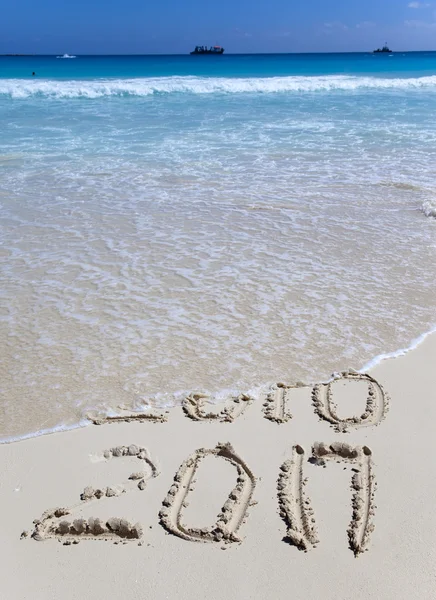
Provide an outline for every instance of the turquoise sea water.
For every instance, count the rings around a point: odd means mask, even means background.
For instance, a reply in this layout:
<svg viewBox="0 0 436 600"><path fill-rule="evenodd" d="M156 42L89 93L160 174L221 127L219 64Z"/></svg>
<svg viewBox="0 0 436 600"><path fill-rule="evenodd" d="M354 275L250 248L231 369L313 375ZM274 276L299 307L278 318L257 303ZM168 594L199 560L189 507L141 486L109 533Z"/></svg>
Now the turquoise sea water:
<svg viewBox="0 0 436 600"><path fill-rule="evenodd" d="M220 397L237 390L257 394L273 381L321 380L338 368L360 367L377 355L400 348L435 325L436 271L436 124L436 53L396 53L392 55L352 54L298 55L103 57L0 57L0 337L2 341L0 383L0 433L5 439L80 423L88 410L119 412L119 405L137 409L149 401L174 404L188 391L203 390Z"/></svg>
<svg viewBox="0 0 436 600"><path fill-rule="evenodd" d="M62 56L28 56L16 57L0 56L1 78L29 78L34 71L39 78L71 79L163 77L180 76L223 77L266 77L289 76L346 75L364 75L394 77L412 77L434 75L436 70L436 52L400 52L391 54L375 55L371 53L303 54L293 54L237 55L225 54L221 56L158 55L146 56L79 56L74 60L61 60Z"/></svg>

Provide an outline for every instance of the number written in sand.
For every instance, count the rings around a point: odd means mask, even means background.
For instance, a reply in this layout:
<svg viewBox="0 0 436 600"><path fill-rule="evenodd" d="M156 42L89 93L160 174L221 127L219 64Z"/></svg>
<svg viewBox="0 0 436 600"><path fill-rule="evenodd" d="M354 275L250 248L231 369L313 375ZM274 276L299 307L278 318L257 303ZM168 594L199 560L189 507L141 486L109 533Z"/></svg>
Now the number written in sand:
<svg viewBox="0 0 436 600"><path fill-rule="evenodd" d="M330 382L313 385L307 385L301 382L294 384L277 383L271 386L264 396L263 407L263 418L277 424L285 424L293 418L291 407L297 393L312 390L312 403L319 418L331 424L337 432L342 433L355 429L378 425L385 417L389 408L389 397L380 383L370 375L350 370L335 375ZM212 396L201 393L192 393L183 400L182 409L185 415L192 420L199 422L232 423L243 418L247 411L254 403L254 397L248 394L231 395L220 401ZM130 412L124 406L122 414L115 416L109 416L88 414L88 419L96 425L121 422L162 423L167 422L170 408L165 412L153 410L145 412ZM339 397L343 397L349 411L362 392L366 399L356 415L345 417L339 416L336 404ZM308 392L306 401L310 401ZM176 406L170 410L177 410Z"/></svg>
<svg viewBox="0 0 436 600"><path fill-rule="evenodd" d="M312 454L308 462L317 465L325 466L326 460L345 461L353 466L353 474L351 480L351 487L353 491L352 504L352 516L348 531L349 546L356 556L368 549L370 536L374 528L372 521L374 513L374 494L376 485L374 480L371 450L365 446L351 446L345 443L337 442L330 444L316 442L312 448ZM314 514L310 501L304 491L306 480L304 474L305 450L299 445L293 447L291 459L286 461L282 466L277 485L280 514L287 526L287 536L285 540L305 551L315 546L319 542Z"/></svg>
<svg viewBox="0 0 436 600"><path fill-rule="evenodd" d="M232 446L228 444L219 444L213 449L198 449L186 460L182 464L174 477L174 481L164 501L159 515L161 524L169 532L187 541L229 543L242 541L238 536L238 532L247 515L247 509L251 503L256 481L255 477L244 461L236 454ZM194 479L201 462L208 456L223 459L235 468L237 475L236 485L231 491L220 512L215 523L211 527L199 528L189 527L182 522L183 516L183 509L186 505L186 499L189 493L193 489Z"/></svg>
<svg viewBox="0 0 436 600"><path fill-rule="evenodd" d="M92 503L97 502L104 498L114 498L135 488L141 491L145 489L149 479L157 477L159 473L147 450L132 444L128 446L119 446L103 452L104 459L111 460L115 458L127 458L137 460L137 469L129 476L128 481L122 484L95 489L88 485L80 495L80 502L68 508L58 508L46 511L40 519L34 521L35 527L31 537L39 541L46 539L55 538L67 545L77 543L81 540L110 540L117 541L139 540L142 536L142 526L138 523L133 525L123 518L114 517L104 520L97 517L79 518L71 520L71 516Z"/></svg>
<svg viewBox="0 0 436 600"><path fill-rule="evenodd" d="M187 541L217 544L241 542L239 531L247 517L249 507L258 503L252 501L257 479L242 458L237 455L230 443L221 443L210 449L201 448L192 453L181 465L163 502L159 515L160 523L167 532ZM279 511L287 529L286 541L305 551L315 547L319 542L314 511L305 492L307 464L326 466L327 461L345 462L352 467L351 487L353 492L351 521L348 530L349 546L356 556L367 550L373 527L375 485L371 450L366 446L353 446L340 442L331 443L315 442L308 461L303 447L297 445L293 446L291 458L281 465L277 484ZM119 541L140 540L143 533L140 523L132 525L124 519L77 518L73 520L66 518L104 497L109 498L118 496L135 487L143 491L148 480L158 475L157 469L145 448L132 445L117 447L103 453L106 460L120 457L140 459L140 468L132 473L125 484L101 489L86 487L80 497L80 502L69 508L59 508L46 511L39 520L34 521L35 527L32 536L35 540L57 539L67 545L78 542L82 539L94 539ZM209 458L223 460L236 470L236 483L228 495L215 521L211 526L199 528L187 525L183 519L189 493L193 491L197 473L202 463L207 463Z"/></svg>
<svg viewBox="0 0 436 600"><path fill-rule="evenodd" d="M313 388L312 395L312 399L316 414L322 419L330 423L337 432L346 432L353 429L378 425L385 417L389 408L389 397L382 386L371 375L345 371L326 384L318 384ZM342 386L346 392L347 398L353 397L352 390L356 391L356 385L361 389L366 389L366 403L364 411L359 414L345 418L340 417L334 400L335 396L333 390L338 388L338 386Z"/></svg>

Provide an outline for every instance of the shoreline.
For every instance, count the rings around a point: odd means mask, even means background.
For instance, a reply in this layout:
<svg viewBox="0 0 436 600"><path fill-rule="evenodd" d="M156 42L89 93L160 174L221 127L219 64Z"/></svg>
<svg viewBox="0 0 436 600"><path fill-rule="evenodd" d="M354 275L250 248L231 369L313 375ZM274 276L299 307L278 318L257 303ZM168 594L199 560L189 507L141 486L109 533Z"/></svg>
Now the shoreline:
<svg viewBox="0 0 436 600"><path fill-rule="evenodd" d="M386 353L380 353L366 363L362 367L355 370L360 373L365 373L373 369L388 359L394 359L405 355L419 347L428 337L436 333L436 325L433 325L428 331L413 339L408 346L404 347L392 352ZM57 433L72 431L93 425L92 421L88 418L84 418L77 423L70 425L59 424L53 428L44 429L19 436L12 436L4 438L0 438L0 446L5 445L12 444ZM254 401L260 402L274 383L269 383L258 386L253 396ZM172 405L162 405L155 407L164 410L181 408L181 404L176 404ZM305 387L312 387L317 383L328 383L333 379L331 378L324 381L307 383L306 382ZM192 390L183 393L179 393L180 397L185 397L194 392ZM247 393L251 395L251 391L246 392L234 389L233 394ZM220 397L219 393L215 395L211 395L212 398ZM118 415L115 410L110 416ZM93 411L92 407L89 412ZM230 396L231 392L227 394Z"/></svg>

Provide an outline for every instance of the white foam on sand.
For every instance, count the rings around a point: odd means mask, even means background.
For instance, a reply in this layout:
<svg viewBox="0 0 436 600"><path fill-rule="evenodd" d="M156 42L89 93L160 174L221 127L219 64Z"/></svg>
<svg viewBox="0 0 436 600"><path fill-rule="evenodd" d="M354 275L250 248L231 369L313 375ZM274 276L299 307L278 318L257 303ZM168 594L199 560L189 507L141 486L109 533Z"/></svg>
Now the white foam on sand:
<svg viewBox="0 0 436 600"><path fill-rule="evenodd" d="M1 439L0 440L0 445L7 444L33 438L38 437L49 434L62 432L69 431L87 426L91 423L88 419L83 419L77 423L69 425L61 424L51 428L42 429L38 431L34 432L27 433L20 436L11 436Z"/></svg>
<svg viewBox="0 0 436 600"><path fill-rule="evenodd" d="M377 355L363 366L358 372L362 373L366 372L372 369L385 359L396 358L404 355L418 347L428 336L436 332L436 324L428 331L416 338L411 342L409 346L400 349L389 353L381 354Z"/></svg>

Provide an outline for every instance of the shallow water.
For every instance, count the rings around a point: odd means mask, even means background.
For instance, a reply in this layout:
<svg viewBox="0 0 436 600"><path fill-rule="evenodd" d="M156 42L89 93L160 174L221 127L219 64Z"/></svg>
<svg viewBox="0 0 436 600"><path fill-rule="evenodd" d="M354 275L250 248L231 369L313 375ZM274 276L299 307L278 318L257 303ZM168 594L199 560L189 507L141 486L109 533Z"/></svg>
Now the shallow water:
<svg viewBox="0 0 436 600"><path fill-rule="evenodd" d="M3 131L0 141L0 244L1 434L6 438L80 422L87 410L116 411L119 405L138 407L153 397L163 404L178 401L185 391L202 390L217 394L258 389L274 381L315 381L342 367L360 367L374 356L403 346L435 324L436 260L436 194L434 166L436 155L436 53L415 53L402 56L340 55L233 57L154 57L0 58L0 117ZM37 79L26 79L29 69L37 72Z"/></svg>

